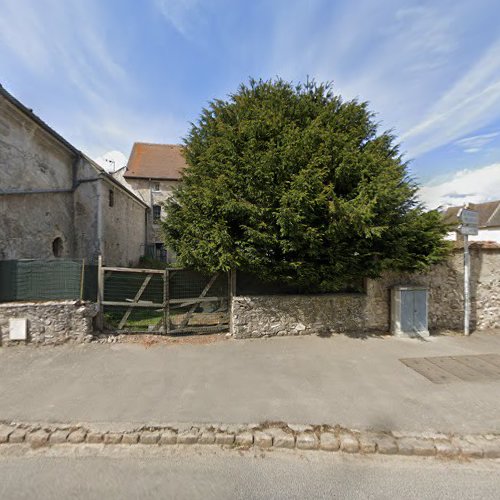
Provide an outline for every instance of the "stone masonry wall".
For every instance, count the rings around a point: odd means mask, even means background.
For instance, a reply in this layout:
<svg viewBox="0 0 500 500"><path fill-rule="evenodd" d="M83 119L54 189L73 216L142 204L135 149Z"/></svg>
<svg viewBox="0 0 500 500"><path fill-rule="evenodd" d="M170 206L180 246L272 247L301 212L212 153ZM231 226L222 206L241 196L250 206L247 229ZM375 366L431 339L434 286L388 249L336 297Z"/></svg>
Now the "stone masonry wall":
<svg viewBox="0 0 500 500"><path fill-rule="evenodd" d="M146 241L146 207L120 189L103 181L100 186L102 210L104 247L103 252L103 260L106 266L129 266L136 265L143 254ZM108 203L110 189L113 193L114 202L112 207Z"/></svg>
<svg viewBox="0 0 500 500"><path fill-rule="evenodd" d="M96 262L99 253L104 253L105 263L112 266L136 264L143 252L146 241L146 223L147 207L133 196L110 180L91 160L79 156L76 152L5 98L0 95L0 188L5 192L0 198L0 260L70 258L80 259L84 258L89 262ZM60 242L58 251L54 253L54 241ZM113 203L108 202L112 191Z"/></svg>
<svg viewBox="0 0 500 500"><path fill-rule="evenodd" d="M368 280L365 294L334 294L306 296L281 295L234 297L232 303L232 319L231 332L235 338L244 338L281 335L322 334L349 332L356 334L376 333L385 334L390 331L390 289L397 285L423 285L429 288L429 329L431 333L450 330L461 331L463 327L463 293L464 287L463 264L463 249L457 248L445 263L435 266L427 274L411 274L387 273L379 280ZM500 328L500 247L486 244L474 243L471 247L471 328L478 330Z"/></svg>
<svg viewBox="0 0 500 500"><path fill-rule="evenodd" d="M74 160L70 152L31 120L4 99L0 97L0 184L2 191L13 192L39 190L70 190L72 186L72 168ZM71 192L56 192L25 195L13 194L0 196L0 259L37 258L53 258L52 242L60 237L63 243L62 257L71 257L74 249L73 226L73 202Z"/></svg>
<svg viewBox="0 0 500 500"><path fill-rule="evenodd" d="M0 343L6 345L20 341L9 341L9 318L28 318L28 342L39 344L59 344L68 341L82 342L87 335L91 335L93 331L92 321L97 312L97 306L93 303L84 303L77 301L51 301L47 302L16 302L0 304Z"/></svg>
<svg viewBox="0 0 500 500"><path fill-rule="evenodd" d="M234 297L232 303L232 332L235 338L242 338L270 336L303 335L314 333L321 334L327 334L337 332L360 331L365 329L364 311L367 298L361 294L332 294L330 295L286 295L264 296L246 296Z"/></svg>

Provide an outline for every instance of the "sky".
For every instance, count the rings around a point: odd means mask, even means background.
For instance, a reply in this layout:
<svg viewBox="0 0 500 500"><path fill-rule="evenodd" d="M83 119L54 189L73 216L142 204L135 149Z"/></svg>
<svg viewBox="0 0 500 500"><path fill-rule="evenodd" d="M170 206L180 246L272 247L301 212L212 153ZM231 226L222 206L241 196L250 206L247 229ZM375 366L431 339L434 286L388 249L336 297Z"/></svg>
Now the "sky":
<svg viewBox="0 0 500 500"><path fill-rule="evenodd" d="M367 100L382 130L394 131L412 176L421 185L420 196L429 208L500 199L500 2L496 0L336 0L0 0L0 83L75 146L105 166L124 167L134 141L179 143L211 99L225 97L250 77L266 79L277 77L296 82L312 79L333 82L335 92L347 99Z"/></svg>

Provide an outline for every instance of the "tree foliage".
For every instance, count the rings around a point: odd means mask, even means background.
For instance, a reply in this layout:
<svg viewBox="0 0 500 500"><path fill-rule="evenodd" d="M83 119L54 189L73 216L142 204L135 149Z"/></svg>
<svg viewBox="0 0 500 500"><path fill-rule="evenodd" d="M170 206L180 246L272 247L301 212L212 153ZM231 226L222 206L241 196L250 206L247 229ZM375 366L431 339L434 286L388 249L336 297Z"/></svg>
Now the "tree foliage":
<svg viewBox="0 0 500 500"><path fill-rule="evenodd" d="M378 277L384 269L420 271L443 259L447 251L443 236L446 230L437 211L425 212L417 197L417 186L408 176L407 165L402 159L391 133L378 133L374 117L365 102L345 101L333 93L331 84L308 83L297 86L279 79L271 81L251 81L225 100L216 99L205 109L185 140L185 155L188 165L181 185L166 206L166 217L163 226L166 243L176 251L183 265L210 272L238 269L253 273L265 280L279 280L318 290L335 290L360 277Z"/></svg>

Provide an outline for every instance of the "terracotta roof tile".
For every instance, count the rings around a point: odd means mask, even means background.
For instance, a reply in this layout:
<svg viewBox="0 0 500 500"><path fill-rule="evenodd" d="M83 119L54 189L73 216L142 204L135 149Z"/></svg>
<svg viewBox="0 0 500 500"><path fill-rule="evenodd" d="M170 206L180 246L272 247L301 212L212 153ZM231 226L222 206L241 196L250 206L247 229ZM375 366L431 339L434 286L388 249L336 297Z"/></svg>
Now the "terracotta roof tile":
<svg viewBox="0 0 500 500"><path fill-rule="evenodd" d="M182 153L182 146L178 145L139 143L135 143L132 150L127 166L125 178L146 178L157 179L180 180L184 169L187 165Z"/></svg>

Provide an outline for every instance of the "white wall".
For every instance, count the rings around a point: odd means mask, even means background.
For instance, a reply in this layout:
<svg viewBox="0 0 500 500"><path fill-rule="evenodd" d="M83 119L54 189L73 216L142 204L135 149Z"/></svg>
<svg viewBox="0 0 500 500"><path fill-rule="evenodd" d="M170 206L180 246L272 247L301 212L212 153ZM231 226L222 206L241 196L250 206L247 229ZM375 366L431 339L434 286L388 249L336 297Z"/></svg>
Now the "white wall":
<svg viewBox="0 0 500 500"><path fill-rule="evenodd" d="M488 230L482 229L478 231L478 235L473 236L469 236L469 241L491 241L495 242L500 243L500 229L496 230ZM448 234L445 239L454 241L458 239L457 237L457 233L453 231Z"/></svg>

